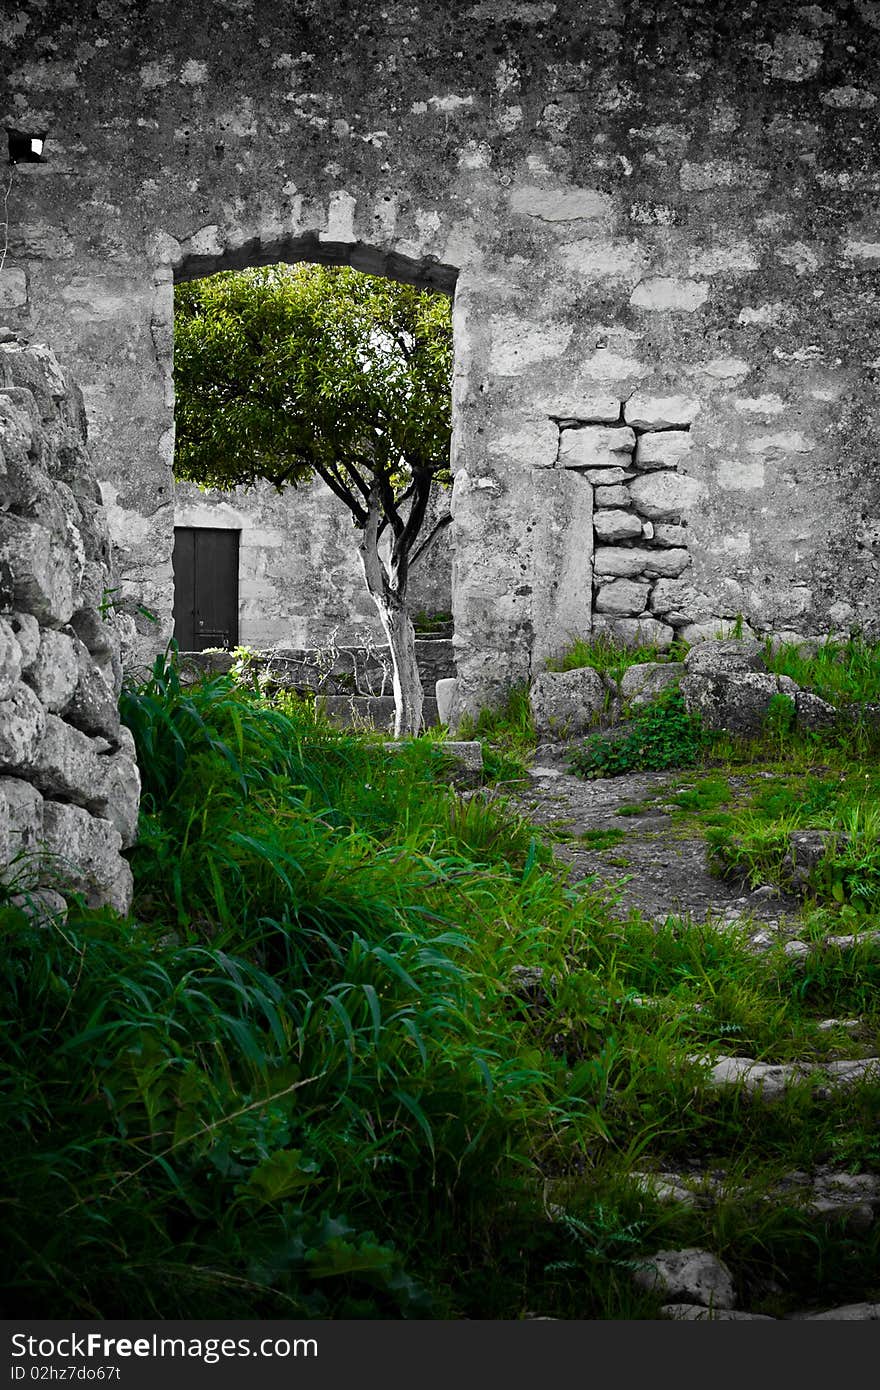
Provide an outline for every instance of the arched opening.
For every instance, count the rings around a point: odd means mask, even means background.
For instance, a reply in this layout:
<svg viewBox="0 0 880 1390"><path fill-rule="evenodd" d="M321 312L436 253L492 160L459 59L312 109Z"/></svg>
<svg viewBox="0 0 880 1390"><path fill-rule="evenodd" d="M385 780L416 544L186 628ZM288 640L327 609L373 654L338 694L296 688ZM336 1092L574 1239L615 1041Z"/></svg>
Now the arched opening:
<svg viewBox="0 0 880 1390"><path fill-rule="evenodd" d="M224 664L222 652L248 646L277 683L322 689L334 713L409 731L437 721L435 682L453 676L449 441L452 421L452 298L456 271L439 263L304 237L283 246L246 246L221 254L189 254L177 272L178 292L174 600L175 636L182 651L216 650L202 664ZM408 673L407 645L414 624L415 645Z"/></svg>

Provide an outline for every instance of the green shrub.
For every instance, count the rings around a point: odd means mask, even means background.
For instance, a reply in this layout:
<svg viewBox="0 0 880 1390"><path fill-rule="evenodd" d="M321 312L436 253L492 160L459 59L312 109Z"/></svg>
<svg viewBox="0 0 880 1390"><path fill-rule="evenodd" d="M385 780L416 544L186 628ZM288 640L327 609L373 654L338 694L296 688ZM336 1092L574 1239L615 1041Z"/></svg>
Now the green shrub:
<svg viewBox="0 0 880 1390"><path fill-rule="evenodd" d="M613 776L628 772L692 766L697 762L704 747L704 738L699 719L687 713L680 692L671 689L636 711L630 721L610 735L596 734L589 736L571 756L568 767L577 774L589 778Z"/></svg>

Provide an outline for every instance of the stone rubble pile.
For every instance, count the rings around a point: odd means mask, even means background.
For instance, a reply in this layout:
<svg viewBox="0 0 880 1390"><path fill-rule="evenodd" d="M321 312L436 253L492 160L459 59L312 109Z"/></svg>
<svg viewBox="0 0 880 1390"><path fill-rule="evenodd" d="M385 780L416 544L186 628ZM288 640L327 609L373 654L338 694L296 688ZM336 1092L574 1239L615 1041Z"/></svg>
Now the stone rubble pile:
<svg viewBox="0 0 880 1390"><path fill-rule="evenodd" d="M114 612L110 540L100 491L86 445L86 424L80 391L66 381L54 354L42 345L30 345L8 330L0 330L0 877L21 892L23 902L39 900L44 910L62 910L64 893L79 892L90 906L109 905L124 913L131 903L131 871L121 852L136 836L140 783L130 732L120 724L117 705L122 676L120 648L131 621Z"/></svg>
<svg viewBox="0 0 880 1390"><path fill-rule="evenodd" d="M696 640L682 662L648 662L631 666L618 682L591 669L540 672L531 682L530 699L537 732L540 738L557 739L579 735L617 718L623 707L634 707L655 699L668 687L678 682L687 712L699 716L705 730L750 736L763 732L780 696L795 727L808 731L830 729L854 720L879 720L880 707L868 703L839 709L812 692L801 689L791 678L767 670L764 641L754 638L720 638L695 635ZM657 641L651 629L645 629L644 640ZM615 630L615 635L629 642L629 633Z"/></svg>

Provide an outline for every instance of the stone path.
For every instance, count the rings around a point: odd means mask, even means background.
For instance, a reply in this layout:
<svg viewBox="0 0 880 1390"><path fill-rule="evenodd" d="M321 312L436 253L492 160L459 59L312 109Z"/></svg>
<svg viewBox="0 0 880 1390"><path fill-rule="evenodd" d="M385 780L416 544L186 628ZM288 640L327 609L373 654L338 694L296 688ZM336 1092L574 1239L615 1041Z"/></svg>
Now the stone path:
<svg viewBox="0 0 880 1390"><path fill-rule="evenodd" d="M687 837L672 820L673 798L696 779L689 772L637 773L589 781L568 774L563 747L544 745L529 771L529 782L510 798L519 814L546 830L556 858L568 865L572 882L592 879L596 888L609 894L621 918L633 911L660 925L671 915L692 922L739 923L741 919L754 949L762 951L782 937L787 955L798 958L812 948L798 938L799 899L767 885L754 890L710 873L703 838ZM780 1202L801 1207L818 1222L842 1222L851 1237L870 1230L880 1215L880 1174L843 1172L827 1166L811 1173L791 1172L774 1187L757 1195L737 1186L725 1171L643 1171L632 1174L639 1188L664 1202L705 1209L733 1195L743 1202ZM659 1251L634 1278L667 1294L661 1315L672 1320L771 1320L765 1315L735 1309L728 1269L710 1251ZM880 1076L880 1058L853 1055L866 1050L854 1040L843 1058L771 1066L747 1057L692 1058L706 1061L708 1086L737 1085L763 1103L773 1103L793 1083L810 1081L815 1099L828 1099L837 1088ZM865 1301L831 1308L787 1314L795 1320L880 1320L880 1303ZM588 847L577 838L601 830L619 830L626 837L607 847ZM858 1034L860 1019L827 1019L817 1028ZM826 948L846 951L856 943L856 937L827 937ZM880 932L866 932L857 940L880 946Z"/></svg>
<svg viewBox="0 0 880 1390"><path fill-rule="evenodd" d="M756 945L766 944L772 937L761 938L761 926L794 935L794 928L786 926L786 917L797 912L799 901L768 886L750 892L747 887L715 876L709 871L703 839L684 837L672 824L670 799L694 780L683 772L637 773L589 781L566 773L563 754L544 747L529 770L529 784L511 798L517 811L538 826L561 830L566 838L553 845L555 856L570 867L573 882L591 878L616 896L622 916L635 909L647 918L661 923L670 915L687 917L696 922L712 919L734 922L744 913L755 922ZM592 848L577 844L575 838L589 831L613 829L623 832L627 838L608 848ZM638 814L620 815L621 808L642 807Z"/></svg>

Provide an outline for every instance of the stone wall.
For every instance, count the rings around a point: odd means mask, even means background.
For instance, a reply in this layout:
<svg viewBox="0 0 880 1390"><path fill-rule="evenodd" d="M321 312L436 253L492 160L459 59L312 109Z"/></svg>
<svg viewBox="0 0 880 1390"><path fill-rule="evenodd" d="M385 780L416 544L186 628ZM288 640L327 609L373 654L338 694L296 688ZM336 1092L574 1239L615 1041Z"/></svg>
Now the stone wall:
<svg viewBox="0 0 880 1390"><path fill-rule="evenodd" d="M442 6L424 1L217 0L210 27L193 1L107 0L87 20L73 0L24 1L5 24L0 101L6 126L45 135L44 162L16 165L9 195L9 253L0 280L0 299L32 335L47 339L84 385L97 464L130 591L171 624L173 281L223 268L288 259L344 263L454 292L454 612L461 700L471 707L541 667L544 656L597 619L619 621L605 602L642 602L663 625L709 623L738 614L753 628L818 632L857 624L876 632L880 485L873 441L880 353L880 155L875 135L880 65L880 9L875 0L803 5L783 0L503 0ZM687 454L668 475L694 481L686 535L686 576L594 576L593 485L559 463L560 435L637 396L696 401ZM629 507L595 506L657 524L639 503L629 478ZM145 650L165 634L143 621Z"/></svg>
<svg viewBox="0 0 880 1390"><path fill-rule="evenodd" d="M53 354L45 346L29 345L8 330L0 330L0 880L27 898L41 897L49 907L61 906L58 893L80 892L90 906L109 904L124 912L131 902L131 871L119 852L135 839L140 784L130 732L119 721L117 703L121 679L120 643L127 621L115 611L109 533L87 446L81 394L67 383Z"/></svg>
<svg viewBox="0 0 880 1390"><path fill-rule="evenodd" d="M193 484L175 483L174 525L239 530L239 642L253 648L322 646L331 641L344 646L369 640L385 642L376 608L367 591L356 548L358 536L347 508L320 481L279 494L269 483L225 494L201 490ZM446 527L411 569L408 595L410 613L452 611L450 527ZM434 506L422 534L429 535L432 518L450 505L447 489L437 489Z"/></svg>

